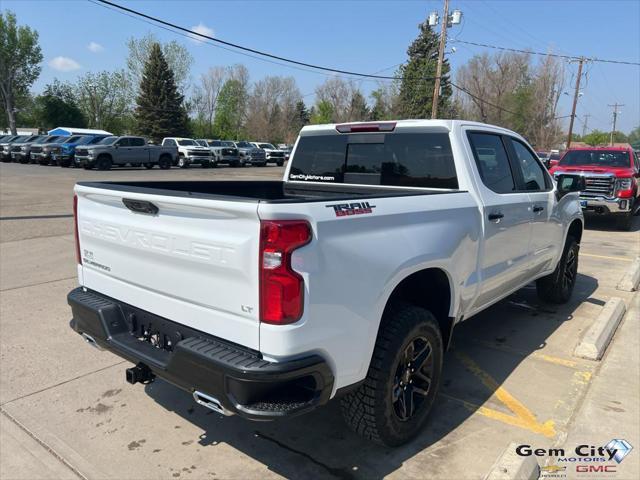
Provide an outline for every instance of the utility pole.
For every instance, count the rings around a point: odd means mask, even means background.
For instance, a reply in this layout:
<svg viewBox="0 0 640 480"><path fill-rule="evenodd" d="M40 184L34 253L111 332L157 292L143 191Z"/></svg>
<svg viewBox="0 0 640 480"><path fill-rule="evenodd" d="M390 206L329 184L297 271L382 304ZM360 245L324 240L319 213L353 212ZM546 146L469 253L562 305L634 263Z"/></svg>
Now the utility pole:
<svg viewBox="0 0 640 480"><path fill-rule="evenodd" d="M439 48L438 59L433 95L431 119L437 118L438 106L440 91L442 67L445 47L446 43L446 36L449 19L448 8L449 10L449 0L444 0L444 12L442 20L442 25Z"/></svg>
<svg viewBox="0 0 640 480"><path fill-rule="evenodd" d="M590 114L584 114L583 117L584 119L582 133L583 138L586 134L588 127L588 125L587 127L589 117L593 115Z"/></svg>
<svg viewBox="0 0 640 480"><path fill-rule="evenodd" d="M579 90L582 72L583 65L585 61L585 57L580 57L578 61L579 61L576 83L573 102L572 111L571 115L568 135L566 148L569 149L570 148L576 111L577 103L579 95Z"/></svg>
<svg viewBox="0 0 640 480"><path fill-rule="evenodd" d="M607 106L612 107L613 107L613 113L612 111L613 117L612 128L610 136L610 145L612 146L614 142L614 137L616 128L617 116L617 115L622 112L618 112L618 107L620 107L624 106L624 104L620 104L616 103L612 105L610 104Z"/></svg>

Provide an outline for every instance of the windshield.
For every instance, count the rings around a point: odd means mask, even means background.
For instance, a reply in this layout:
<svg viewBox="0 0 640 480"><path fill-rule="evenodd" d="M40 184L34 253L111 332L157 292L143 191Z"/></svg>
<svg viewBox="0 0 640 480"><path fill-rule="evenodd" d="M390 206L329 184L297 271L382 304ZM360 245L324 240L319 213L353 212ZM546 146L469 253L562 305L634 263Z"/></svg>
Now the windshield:
<svg viewBox="0 0 640 480"><path fill-rule="evenodd" d="M45 143L48 137L46 136L39 136L37 137L33 137L29 140L26 140L34 143L37 144Z"/></svg>
<svg viewBox="0 0 640 480"><path fill-rule="evenodd" d="M552 160L559 160L560 158L560 154L558 153L552 153L549 155L549 159Z"/></svg>
<svg viewBox="0 0 640 480"><path fill-rule="evenodd" d="M196 140L196 143L200 146L207 147L210 145L208 145L206 140Z"/></svg>
<svg viewBox="0 0 640 480"><path fill-rule="evenodd" d="M118 140L118 137L113 136L107 137L106 137L96 144L101 145L111 145L114 143Z"/></svg>
<svg viewBox="0 0 640 480"><path fill-rule="evenodd" d="M60 136L52 136L50 137L46 137L43 142L44 143L51 143L61 138Z"/></svg>
<svg viewBox="0 0 640 480"><path fill-rule="evenodd" d="M233 142L229 141L222 141L221 144L222 146L229 147L235 147L235 144Z"/></svg>
<svg viewBox="0 0 640 480"><path fill-rule="evenodd" d="M237 146L241 148L255 148L253 145L248 142L244 141L242 141L237 143Z"/></svg>
<svg viewBox="0 0 640 480"><path fill-rule="evenodd" d="M583 165L609 167L630 167L631 162L629 153L625 151L605 150L571 150L565 154L559 164L563 166L572 166Z"/></svg>
<svg viewBox="0 0 640 480"><path fill-rule="evenodd" d="M81 136L71 136L71 137L61 143L76 143L80 141L83 137Z"/></svg>
<svg viewBox="0 0 640 480"><path fill-rule="evenodd" d="M16 139L13 143L24 143L29 139L35 137L31 137L25 136L24 137L20 137ZM35 138L37 138L36 136Z"/></svg>
<svg viewBox="0 0 640 480"><path fill-rule="evenodd" d="M190 139L185 139L183 140L179 140L177 141L178 145L183 146L198 146L198 144L192 140Z"/></svg>
<svg viewBox="0 0 640 480"><path fill-rule="evenodd" d="M258 143L259 147L265 149L271 149L275 150L276 149L272 144L266 143Z"/></svg>

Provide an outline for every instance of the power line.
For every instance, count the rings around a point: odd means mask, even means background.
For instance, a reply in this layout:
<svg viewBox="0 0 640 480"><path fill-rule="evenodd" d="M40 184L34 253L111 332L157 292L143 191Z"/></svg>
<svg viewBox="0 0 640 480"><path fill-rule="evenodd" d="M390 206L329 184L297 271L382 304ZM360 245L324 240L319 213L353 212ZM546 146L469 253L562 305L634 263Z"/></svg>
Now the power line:
<svg viewBox="0 0 640 480"><path fill-rule="evenodd" d="M465 93L471 97L485 104L493 107L497 109L514 115L518 115L516 112L509 110L494 104L483 99L470 92L464 88L457 85L449 80L449 84L455 88Z"/></svg>
<svg viewBox="0 0 640 480"><path fill-rule="evenodd" d="M547 52L543 52L505 47L481 43L461 40L455 40L456 43L459 43L500 50L521 53L562 58L570 60L578 60L583 57L569 55L555 54ZM603 63L621 64L628 65L640 66L640 62L621 61L619 60L602 59L595 57L584 57L585 61L589 61Z"/></svg>
<svg viewBox="0 0 640 480"><path fill-rule="evenodd" d="M301 66L329 72L334 73L365 78L396 80L400 77L394 77L356 72L317 65L288 58L262 51L247 47L203 34L172 23L117 4L106 0L90 0L94 3L97 2L131 14L186 33L191 37L199 37L240 50L273 59Z"/></svg>

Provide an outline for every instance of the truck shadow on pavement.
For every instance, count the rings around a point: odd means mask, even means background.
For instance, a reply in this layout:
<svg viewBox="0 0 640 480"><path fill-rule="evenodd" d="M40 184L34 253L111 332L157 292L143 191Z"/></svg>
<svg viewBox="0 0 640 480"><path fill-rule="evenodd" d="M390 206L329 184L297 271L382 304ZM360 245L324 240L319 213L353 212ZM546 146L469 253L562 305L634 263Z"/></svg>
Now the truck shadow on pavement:
<svg viewBox="0 0 640 480"><path fill-rule="evenodd" d="M456 328L452 349L446 354L442 385L428 423L422 434L405 446L393 449L380 446L365 440L348 430L341 418L339 401L333 400L326 406L303 416L271 422L252 422L236 417L224 417L194 403L188 394L162 381L157 381L146 386L146 393L164 408L176 413L204 431L196 442L201 448L225 443L266 466L272 471L287 478L382 478L400 468L412 458L418 457L419 476L442 478L475 474L461 466L460 474L451 470L451 458L464 458L472 442L483 443L488 431L485 423L483 428L469 427L463 434L458 428L494 395L496 389L532 354L544 350L550 337L564 324L573 320L575 311L584 302L601 303L590 298L598 285L596 278L579 274L571 302L562 306L543 304L537 299L534 285L528 286ZM468 363L459 358L471 358L495 383L495 388L474 376ZM566 343L563 356L569 359L577 338ZM524 371L525 375L533 381L534 375L542 381L541 373ZM557 397L550 401L541 393L537 401L555 403ZM518 428L495 423L495 430Z"/></svg>
<svg viewBox="0 0 640 480"><path fill-rule="evenodd" d="M589 214L585 216L585 230L620 232L621 234L632 232L640 232L640 212L637 212L632 219L631 228L626 232L618 229L615 219L609 216Z"/></svg>

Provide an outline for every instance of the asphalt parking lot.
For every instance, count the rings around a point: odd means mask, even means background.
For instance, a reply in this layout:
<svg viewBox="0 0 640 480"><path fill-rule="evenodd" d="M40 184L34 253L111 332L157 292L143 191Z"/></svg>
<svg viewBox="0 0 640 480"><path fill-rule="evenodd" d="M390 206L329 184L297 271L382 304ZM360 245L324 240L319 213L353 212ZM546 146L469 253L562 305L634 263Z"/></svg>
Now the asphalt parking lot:
<svg viewBox="0 0 640 480"><path fill-rule="evenodd" d="M304 417L268 423L254 423L233 417L222 417L195 404L190 395L160 380L145 386L126 384L124 371L128 364L110 353L91 349L68 326L70 315L65 294L76 285L71 213L73 184L80 179L224 179L281 178L283 168L157 170L125 169L103 172L14 164L0 164L0 446L0 478L178 478L182 479L325 478L359 479L382 478L481 479L510 441L529 444L539 449L578 443L600 445L614 438L625 438L633 444L639 440L638 381L638 294L616 290L616 285L639 252L640 217L635 217L632 232L618 232L614 223L602 218L589 219L581 247L579 277L571 303L558 307L540 303L531 285L458 327L445 361L444 383L427 430L411 444L394 450L370 444L345 428L336 402ZM572 356L576 343L611 296L624 299L628 311L603 360L597 363ZM616 479L637 477L639 465L637 451L621 464Z"/></svg>

